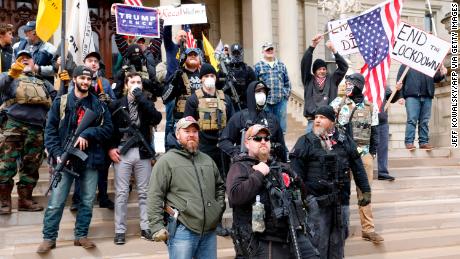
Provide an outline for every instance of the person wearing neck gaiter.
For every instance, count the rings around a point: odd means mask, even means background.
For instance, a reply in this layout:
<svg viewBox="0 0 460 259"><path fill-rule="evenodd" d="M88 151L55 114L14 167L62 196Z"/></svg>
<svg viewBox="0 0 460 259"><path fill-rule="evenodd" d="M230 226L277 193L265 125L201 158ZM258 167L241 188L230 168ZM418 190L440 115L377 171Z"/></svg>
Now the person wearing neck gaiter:
<svg viewBox="0 0 460 259"><path fill-rule="evenodd" d="M338 90L338 86L344 77L348 69L348 65L344 58L338 53L330 41L326 42L326 47L333 53L336 61L337 69L333 73L329 73L327 69L327 65L325 61L321 59L317 59L314 61L312 67L313 56L313 52L323 37L321 34L319 34L313 38L311 46L305 51L301 63L301 70L302 82L304 86L304 117L306 117L308 121L307 128L307 133L311 131L314 121L315 112L318 107L328 104L337 97Z"/></svg>

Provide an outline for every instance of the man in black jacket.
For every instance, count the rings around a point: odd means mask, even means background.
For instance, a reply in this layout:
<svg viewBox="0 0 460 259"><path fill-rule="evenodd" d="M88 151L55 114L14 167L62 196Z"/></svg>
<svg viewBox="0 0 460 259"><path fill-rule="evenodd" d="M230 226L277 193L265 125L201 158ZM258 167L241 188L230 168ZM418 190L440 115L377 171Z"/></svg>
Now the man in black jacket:
<svg viewBox="0 0 460 259"><path fill-rule="evenodd" d="M287 150L284 139L284 136L278 120L274 114L265 112L264 109L269 88L261 81L253 81L247 88L247 108L234 114L230 119L227 125L220 136L219 144L219 148L232 158L239 156L241 153L241 131L246 129L254 124L260 124L269 127L271 134L272 153L275 159L285 162L287 159Z"/></svg>
<svg viewBox="0 0 460 259"><path fill-rule="evenodd" d="M125 80L125 89L126 95L120 99L111 103L110 108L113 117L114 131L110 143L109 157L114 161L116 198L115 203L115 235L114 242L119 245L125 243L125 233L127 229L127 204L129 193L130 178L132 173L134 173L136 180L139 204L141 237L147 239L151 239L151 234L148 226L147 209L147 195L152 167L151 160L154 156L154 152L150 146L152 135L150 129L151 126L156 126L161 120L161 113L157 111L151 101L147 99L142 90L142 81L138 72L131 72L126 75ZM131 132L121 132L121 128L131 127ZM136 131L141 134L144 141L135 135Z"/></svg>
<svg viewBox="0 0 460 259"><path fill-rule="evenodd" d="M227 179L227 192L230 205L233 209L233 237L236 251L238 255L244 258L318 258L318 251L314 249L306 234L307 228L305 224L306 212L303 208L301 190L304 190L302 181L284 164L270 160L270 143L271 137L268 128L259 124L255 124L246 131L244 138L244 144L248 151L247 155L239 157L231 166ZM263 211L253 207L256 202L263 203ZM254 217L260 213L265 213L264 217Z"/></svg>
<svg viewBox="0 0 460 259"><path fill-rule="evenodd" d="M323 37L321 34L319 34L313 38L311 46L307 49L303 56L301 63L301 70L302 82L304 86L304 98L305 102L304 109L304 116L308 119L307 129L307 133L311 131L314 121L315 113L317 108L324 105L328 105L333 100L337 97L339 83L341 82L348 69L348 65L344 58L337 52L332 43L329 41L325 44L332 52L334 54L338 68L333 74L329 74L327 70L327 65L325 61L321 59L316 59L313 64L313 70L312 68L313 52Z"/></svg>
<svg viewBox="0 0 460 259"><path fill-rule="evenodd" d="M363 165L355 143L352 138L335 126L335 112L331 106L321 106L316 111L315 122L312 131L300 137L290 154L293 170L303 178L307 191L308 224L314 234L311 236L313 245L318 248L322 259L344 259L344 250L345 240L348 236L350 186L350 170L353 174L353 178L356 184L364 194L358 202L358 206L365 206L371 203L371 191Z"/></svg>

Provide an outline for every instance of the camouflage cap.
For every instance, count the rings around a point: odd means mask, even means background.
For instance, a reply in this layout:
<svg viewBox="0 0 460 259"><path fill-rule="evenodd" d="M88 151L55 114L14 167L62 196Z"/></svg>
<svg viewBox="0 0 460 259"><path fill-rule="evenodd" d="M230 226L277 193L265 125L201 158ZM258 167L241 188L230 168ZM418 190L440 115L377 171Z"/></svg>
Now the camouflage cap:
<svg viewBox="0 0 460 259"><path fill-rule="evenodd" d="M181 118L176 124L176 134L180 129L184 129L187 128L192 125L193 125L199 130L200 128L198 122L191 116L186 116L188 117Z"/></svg>
<svg viewBox="0 0 460 259"><path fill-rule="evenodd" d="M245 138L247 139L251 137L253 137L259 133L259 132L263 131L268 135L270 135L270 131L269 130L266 126L260 124L256 124L250 127L249 127L245 134Z"/></svg>

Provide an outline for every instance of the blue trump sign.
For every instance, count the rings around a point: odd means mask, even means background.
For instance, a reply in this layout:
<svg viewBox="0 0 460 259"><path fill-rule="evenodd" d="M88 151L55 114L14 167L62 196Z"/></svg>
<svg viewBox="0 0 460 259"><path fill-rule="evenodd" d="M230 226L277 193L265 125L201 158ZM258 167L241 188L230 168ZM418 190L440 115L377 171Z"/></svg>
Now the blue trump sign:
<svg viewBox="0 0 460 259"><path fill-rule="evenodd" d="M116 26L117 34L158 38L160 36L159 29L159 24L158 13L156 9L152 8L117 4L116 9Z"/></svg>

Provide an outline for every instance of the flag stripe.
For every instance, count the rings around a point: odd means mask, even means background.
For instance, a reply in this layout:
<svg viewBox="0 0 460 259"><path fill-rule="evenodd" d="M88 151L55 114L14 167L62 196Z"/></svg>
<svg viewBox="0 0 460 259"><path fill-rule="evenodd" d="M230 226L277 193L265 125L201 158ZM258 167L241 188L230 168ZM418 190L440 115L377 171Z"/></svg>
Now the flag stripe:
<svg viewBox="0 0 460 259"><path fill-rule="evenodd" d="M133 6L143 6L142 3L142 1L140 0L125 0L124 3L125 4Z"/></svg>

